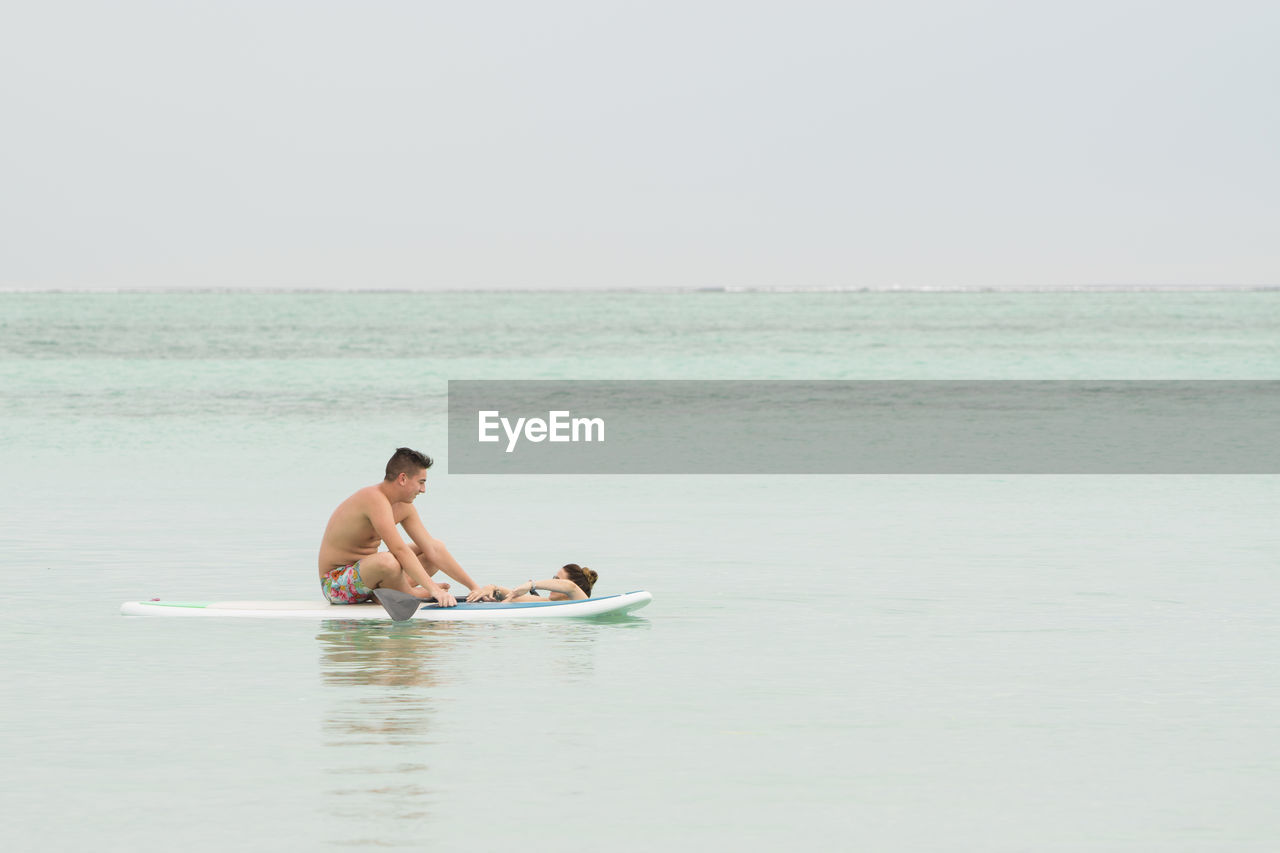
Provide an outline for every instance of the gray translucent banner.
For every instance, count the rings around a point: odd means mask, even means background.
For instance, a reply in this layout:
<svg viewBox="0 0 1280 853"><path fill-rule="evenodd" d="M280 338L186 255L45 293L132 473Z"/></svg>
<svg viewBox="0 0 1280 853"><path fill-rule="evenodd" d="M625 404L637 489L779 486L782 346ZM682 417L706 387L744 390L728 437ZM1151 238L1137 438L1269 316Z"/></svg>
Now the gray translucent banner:
<svg viewBox="0 0 1280 853"><path fill-rule="evenodd" d="M449 473L466 474L1280 474L1280 381L537 381L449 381Z"/></svg>

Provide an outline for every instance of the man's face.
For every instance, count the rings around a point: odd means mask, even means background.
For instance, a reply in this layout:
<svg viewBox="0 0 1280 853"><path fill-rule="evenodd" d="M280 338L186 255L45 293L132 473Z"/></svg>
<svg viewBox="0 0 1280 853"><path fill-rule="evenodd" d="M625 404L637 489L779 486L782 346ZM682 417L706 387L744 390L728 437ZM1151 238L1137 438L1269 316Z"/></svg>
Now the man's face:
<svg viewBox="0 0 1280 853"><path fill-rule="evenodd" d="M403 490L403 501L410 502L425 491L425 487L427 474L427 470L423 468L411 475L403 473L399 476L399 484Z"/></svg>

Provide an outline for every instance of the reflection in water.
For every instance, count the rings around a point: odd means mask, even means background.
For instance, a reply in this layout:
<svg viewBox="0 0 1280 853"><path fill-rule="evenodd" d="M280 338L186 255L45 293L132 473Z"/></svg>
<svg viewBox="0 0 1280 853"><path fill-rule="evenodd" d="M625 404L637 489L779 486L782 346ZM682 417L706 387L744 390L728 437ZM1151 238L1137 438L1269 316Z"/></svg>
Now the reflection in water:
<svg viewBox="0 0 1280 853"><path fill-rule="evenodd" d="M335 846L417 846L418 828L403 822L428 822L442 792L436 788L430 759L432 746L449 736L443 726L456 726L456 720L437 726L434 718L451 690L464 689L477 678L500 678L512 666L536 658L546 678L568 684L594 679L597 642L606 632L650 627L648 620L630 617L606 621L470 623L452 622L380 622L326 621L318 633L321 679L332 699L322 723L323 741L338 761L330 770L320 813L336 827L329 833Z"/></svg>
<svg viewBox="0 0 1280 853"><path fill-rule="evenodd" d="M438 685L456 642L459 625L369 623L334 620L323 623L319 632L321 679L326 686L342 688L323 720L323 743L340 751L346 762L329 770L330 784L324 795L323 815L356 833L353 837L335 838L332 843L339 846L401 846L395 839L401 832L386 833L378 822L388 820L419 820L429 816L429 803L435 792L427 783L431 768L423 760L431 739L433 688Z"/></svg>
<svg viewBox="0 0 1280 853"><path fill-rule="evenodd" d="M323 623L317 638L321 643L322 679L329 685L362 685L388 687L432 686L437 684L442 662L462 626L455 623L397 623L330 620Z"/></svg>

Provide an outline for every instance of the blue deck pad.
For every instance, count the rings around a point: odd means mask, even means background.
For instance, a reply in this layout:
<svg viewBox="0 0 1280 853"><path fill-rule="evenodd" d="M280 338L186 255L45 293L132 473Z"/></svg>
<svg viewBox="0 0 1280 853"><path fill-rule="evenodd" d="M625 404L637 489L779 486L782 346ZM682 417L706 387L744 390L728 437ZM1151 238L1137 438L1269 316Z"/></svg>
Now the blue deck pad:
<svg viewBox="0 0 1280 853"><path fill-rule="evenodd" d="M466 602L463 598L459 598L456 606L451 608L441 608L434 602L425 602L420 609L432 608L441 609L477 610L522 608L554 606L571 604L602 600L618 597L622 594L612 594L614 595L592 597L587 599L577 599L550 601L509 603L503 602Z"/></svg>

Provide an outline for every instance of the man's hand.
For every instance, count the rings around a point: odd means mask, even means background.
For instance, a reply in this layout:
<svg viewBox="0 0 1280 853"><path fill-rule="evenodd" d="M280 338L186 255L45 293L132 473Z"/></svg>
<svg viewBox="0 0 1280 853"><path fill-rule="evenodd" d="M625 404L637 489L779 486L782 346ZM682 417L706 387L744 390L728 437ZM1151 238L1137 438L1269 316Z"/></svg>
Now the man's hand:
<svg viewBox="0 0 1280 853"><path fill-rule="evenodd" d="M425 601L435 600L439 605L445 607L456 606L457 602L455 598L449 591L450 587L449 583L433 584L435 590L418 586L411 588L411 594Z"/></svg>

